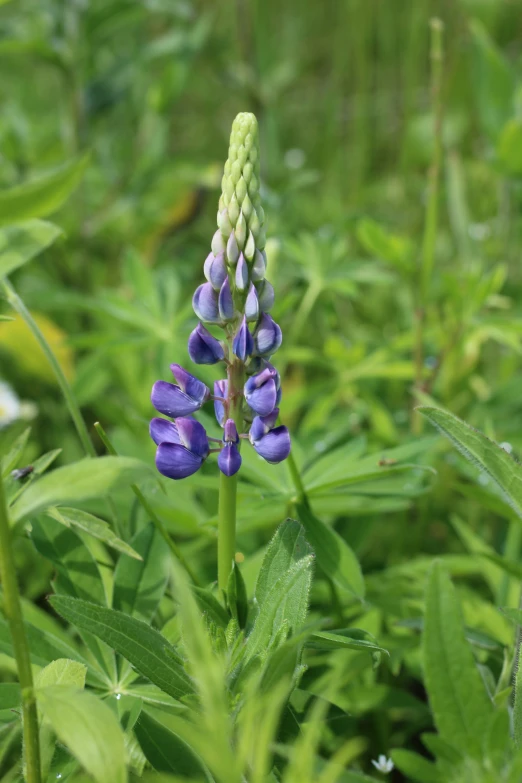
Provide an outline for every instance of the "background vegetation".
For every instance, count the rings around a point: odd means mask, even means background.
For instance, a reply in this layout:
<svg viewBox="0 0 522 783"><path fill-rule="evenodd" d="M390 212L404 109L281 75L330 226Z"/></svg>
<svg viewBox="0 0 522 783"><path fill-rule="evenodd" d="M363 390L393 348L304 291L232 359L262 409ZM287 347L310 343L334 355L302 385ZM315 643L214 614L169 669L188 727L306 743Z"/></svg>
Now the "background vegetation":
<svg viewBox="0 0 522 783"><path fill-rule="evenodd" d="M342 767L378 777L370 761L383 752L397 761L389 780L498 780L520 780L511 766L467 759L466 775L434 767L428 759L443 753L433 740L434 714L428 703L421 640L428 573L436 556L446 569L432 577L432 596L445 594L447 572L456 586L467 635L492 699L508 708L516 625L496 607L518 607L522 529L519 514L499 495L491 478L450 448L414 409L417 403L447 409L480 429L514 455L522 452L521 368L522 4L519 0L312 0L212 2L201 0L11 0L0 7L0 226L28 217L50 218L62 233L39 255L9 277L55 353L79 403L99 455L106 451L93 426L99 420L119 454L153 463L154 446L148 436L150 386L175 360L190 368L185 341L196 322L190 303L212 236L230 124L237 111L254 111L260 123L263 197L268 221L268 276L277 291L273 314L285 334L277 365L283 377L282 419L289 426L312 512L337 531L356 554L366 581L365 597L343 589L343 575L316 573L311 594L311 618L329 618L331 628L357 627L390 653L373 660L367 649L307 652L307 667L292 698L296 714L318 709L317 769L343 747ZM23 403L15 422L0 418L0 449L5 452L31 423L22 465L57 448L56 465L68 465L84 455L49 363L22 318L0 323L0 375ZM215 580L217 467L211 464L184 482L144 483L149 504L176 542L203 586ZM238 536L242 574L251 597L268 540L301 500L284 465L264 467L252 456L241 473ZM43 515L16 543L16 559L27 619L44 630L67 634L46 600L58 564L38 536L52 521ZM146 528L147 515L126 488L113 493L120 535L127 542ZM165 580L144 616L175 642L179 636L173 592ZM18 780L16 732L0 735L1 780ZM88 540L102 580L110 582L116 552ZM15 680L14 663L4 643L0 666L4 682ZM88 499L81 507L108 520L106 501ZM56 756L48 774L78 775ZM407 756L393 755L394 748L421 753L429 767ZM144 761L136 748L131 775L142 775ZM199 376L211 384L214 369L205 367ZM5 227L0 235L0 260L7 244ZM434 15L443 22L444 32L429 23ZM453 622L447 605L440 622ZM203 419L214 436L218 426Z"/></svg>

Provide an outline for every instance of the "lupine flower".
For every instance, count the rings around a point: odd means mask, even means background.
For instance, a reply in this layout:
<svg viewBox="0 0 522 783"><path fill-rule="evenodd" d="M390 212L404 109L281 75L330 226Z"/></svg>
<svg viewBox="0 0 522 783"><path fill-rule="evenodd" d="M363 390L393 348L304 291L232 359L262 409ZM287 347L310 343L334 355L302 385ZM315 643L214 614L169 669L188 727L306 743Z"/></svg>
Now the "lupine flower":
<svg viewBox="0 0 522 783"><path fill-rule="evenodd" d="M197 364L214 364L225 359L225 354L222 344L215 338L210 333L201 323L193 331L189 337L188 344L188 352L192 361Z"/></svg>
<svg viewBox="0 0 522 783"><path fill-rule="evenodd" d="M209 453L209 443L204 427L198 422L193 419L179 417L172 422L159 418L152 419L150 426L151 437L158 446L155 460L158 471L167 478L178 479L185 478L195 473L199 469Z"/></svg>
<svg viewBox="0 0 522 783"><path fill-rule="evenodd" d="M218 457L218 465L222 473L228 476L232 476L237 473L241 465L242 460L237 446L239 439L235 423L232 419L228 419L225 424L223 440L224 445Z"/></svg>
<svg viewBox="0 0 522 783"><path fill-rule="evenodd" d="M213 396L207 386L177 364L170 365L178 386L161 380L154 383L151 398L156 410L175 421L157 418L152 420L150 428L151 437L157 445L156 462L159 472L168 477L178 479L195 473L209 454L208 438L202 425L190 417L208 400L213 399L216 421L225 429L218 456L218 467L227 476L234 476L241 466L240 436L246 437L260 456L274 464L286 458L290 451L290 437L285 426L276 426L281 391L279 374L267 359L282 345L282 331L269 314L274 302L274 289L265 277L267 266L265 220L259 192L260 180L257 122L253 114L239 114L233 123L228 158L225 165L217 219L218 227L211 241L211 250L204 263L203 269L206 282L199 286L193 296L193 309L200 322L190 335L188 345L189 356L195 364L226 363L228 377L215 382ZM205 322L221 327L225 331L223 343L204 327Z"/></svg>

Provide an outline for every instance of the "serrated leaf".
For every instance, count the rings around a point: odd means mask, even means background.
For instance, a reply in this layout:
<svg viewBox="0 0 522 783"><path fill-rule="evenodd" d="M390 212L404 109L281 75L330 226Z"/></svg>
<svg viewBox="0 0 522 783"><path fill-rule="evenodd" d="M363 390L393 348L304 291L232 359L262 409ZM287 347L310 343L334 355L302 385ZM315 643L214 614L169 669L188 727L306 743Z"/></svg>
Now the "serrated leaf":
<svg viewBox="0 0 522 783"><path fill-rule="evenodd" d="M53 506L81 501L105 495L118 486L131 484L152 473L151 468L140 460L124 457L107 456L94 459L86 459L52 471L30 486L11 508L11 518L13 522Z"/></svg>
<svg viewBox="0 0 522 783"><path fill-rule="evenodd" d="M126 783L127 779L125 746L123 732L115 715L110 708L90 692L70 687L58 685L35 690L38 705L60 739L97 783Z"/></svg>
<svg viewBox="0 0 522 783"><path fill-rule="evenodd" d="M498 488L504 498L522 519L522 467L503 449L480 432L476 430L452 414L436 408L426 407L417 408L434 426L438 428L469 461L489 476Z"/></svg>
<svg viewBox="0 0 522 783"><path fill-rule="evenodd" d="M45 513L66 527L73 526L94 537L102 541L108 546L133 558L140 560L142 559L141 555L134 550L131 546L116 536L110 527L107 522L91 514L78 509L60 506L60 507L50 507Z"/></svg>
<svg viewBox="0 0 522 783"><path fill-rule="evenodd" d="M305 530L306 537L314 552L320 569L338 588L359 598L363 598L365 590L363 577L358 560L349 545L341 538L337 532L323 523L311 510L307 503L303 502L297 505L297 515Z"/></svg>
<svg viewBox="0 0 522 783"><path fill-rule="evenodd" d="M48 222L37 220L31 220L25 222L0 228L0 278L7 276L16 269L22 266L52 244L62 232L58 227Z"/></svg>
<svg viewBox="0 0 522 783"><path fill-rule="evenodd" d="M48 173L11 188L0 191L0 226L6 225L34 218L44 217L57 210L79 184L90 157L86 155L79 159L68 161Z"/></svg>
<svg viewBox="0 0 522 783"><path fill-rule="evenodd" d="M136 669L141 674L174 698L178 699L194 691L193 684L184 670L176 651L160 633L144 622L128 616L120 612L80 600L61 596L54 596L49 600L55 610L76 627L97 636L126 658Z"/></svg>
<svg viewBox="0 0 522 783"><path fill-rule="evenodd" d="M426 687L436 726L442 739L459 747L466 748L469 755L480 757L494 707L488 696L470 648L465 638L463 625L453 585L441 563L436 562L432 569L429 580L426 604L425 626L423 637L423 655Z"/></svg>
<svg viewBox="0 0 522 783"><path fill-rule="evenodd" d="M82 689L85 685L87 667L77 661L65 658L61 658L52 662L39 672L35 680L35 688L43 688L56 685L69 686Z"/></svg>
<svg viewBox="0 0 522 783"><path fill-rule="evenodd" d="M153 617L165 590L168 581L170 556L168 547L162 537L150 522L146 527L137 533L132 540L133 550L141 556L139 561L124 554L119 558L114 575L113 608L149 622Z"/></svg>

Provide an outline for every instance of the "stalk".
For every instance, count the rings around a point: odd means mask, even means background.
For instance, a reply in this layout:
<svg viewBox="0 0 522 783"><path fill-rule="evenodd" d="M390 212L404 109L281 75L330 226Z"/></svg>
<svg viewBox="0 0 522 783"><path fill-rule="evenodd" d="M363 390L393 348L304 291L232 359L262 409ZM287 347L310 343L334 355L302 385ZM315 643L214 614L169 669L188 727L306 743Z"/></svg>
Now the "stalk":
<svg viewBox="0 0 522 783"><path fill-rule="evenodd" d="M434 145L432 162L428 174L428 197L425 218L415 317L415 349L414 353L415 371L415 390L422 390L424 365L424 335L426 316L426 308L429 301L429 293L433 272L435 247L438 224L438 209L442 155L442 130L443 106L441 93L443 72L443 22L435 18L430 22L431 34L430 56L431 62L431 88L434 129ZM416 434L420 434L423 427L423 417L413 409L412 418L412 431Z"/></svg>
<svg viewBox="0 0 522 783"><path fill-rule="evenodd" d="M2 285L7 300L12 307L23 319L38 342L52 369L64 397L80 441L85 452L90 457L95 457L96 453L81 412L73 392L56 357L40 329L22 300L8 280L4 278Z"/></svg>
<svg viewBox="0 0 522 783"><path fill-rule="evenodd" d="M26 637L13 555L11 533L2 476L0 471L0 573L3 589L3 608L10 630L22 696L23 738L25 769L25 776L27 783L41 783L41 771L38 720L29 650Z"/></svg>
<svg viewBox="0 0 522 783"><path fill-rule="evenodd" d="M238 473L229 477L221 472L220 477L218 512L218 585L221 590L226 591L235 555L236 541L237 492ZM244 381L244 365L238 361L228 366L228 397L229 403L227 417L232 418L240 432L242 423L242 397Z"/></svg>

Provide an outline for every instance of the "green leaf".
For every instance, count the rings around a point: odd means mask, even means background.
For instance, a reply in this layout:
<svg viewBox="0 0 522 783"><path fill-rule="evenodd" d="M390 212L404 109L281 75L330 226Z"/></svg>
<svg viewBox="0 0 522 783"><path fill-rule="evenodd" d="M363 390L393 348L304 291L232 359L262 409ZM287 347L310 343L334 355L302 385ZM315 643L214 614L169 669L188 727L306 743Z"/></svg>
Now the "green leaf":
<svg viewBox="0 0 522 783"><path fill-rule="evenodd" d="M297 505L297 513L300 521L305 529L306 537L316 556L318 566L327 578L331 579L338 588L359 598L364 598L364 581L358 560L350 547L339 535L336 531L326 525L316 517L307 504L302 502Z"/></svg>
<svg viewBox="0 0 522 783"><path fill-rule="evenodd" d="M37 220L33 220L0 228L0 278L4 277L23 265L53 243L62 232L59 228L48 222Z"/></svg>
<svg viewBox="0 0 522 783"><path fill-rule="evenodd" d="M469 646L465 638L463 625L454 589L450 579L440 563L436 562L432 569L429 580L426 605L425 627L423 637L423 652L426 687L436 726L442 738L453 745L466 749L469 755L480 757L484 740L488 730L493 708Z"/></svg>
<svg viewBox="0 0 522 783"><path fill-rule="evenodd" d="M38 552L49 560L55 567L57 571L55 586L56 592L65 594L97 602L102 604L106 603L105 593L100 573L96 562L79 536L72 530L64 527L53 519L48 518L44 521L36 520L32 522L31 538Z"/></svg>
<svg viewBox="0 0 522 783"><path fill-rule="evenodd" d="M330 632L320 631L312 633L306 644L307 648L319 650L325 650L346 649L375 651L388 653L389 652L375 643L364 638L358 638L358 636L363 637L365 632L354 629L344 629Z"/></svg>
<svg viewBox="0 0 522 783"><path fill-rule="evenodd" d="M378 223L368 218L364 218L358 222L356 229L357 238L364 248L371 254L379 258L387 261L402 269L408 269L411 265L410 261L412 249L411 243L407 238L392 234L388 232Z"/></svg>
<svg viewBox="0 0 522 783"><path fill-rule="evenodd" d="M57 685L63 685L76 687L82 689L85 685L87 667L79 662L69 659L61 658L52 662L42 670L38 674L35 681L35 688L42 688Z"/></svg>
<svg viewBox="0 0 522 783"><path fill-rule="evenodd" d="M242 575L236 562L234 562L229 576L226 593L228 605L233 618L238 622L240 628L245 628L248 615L248 602L246 588Z"/></svg>
<svg viewBox="0 0 522 783"><path fill-rule="evenodd" d="M433 407L419 407L418 410L451 441L456 448L472 463L491 478L505 499L518 515L522 518L522 467L503 449L480 432L448 412Z"/></svg>
<svg viewBox="0 0 522 783"><path fill-rule="evenodd" d="M226 628L230 618L223 606L209 590L201 588L192 585L192 591L197 603L203 614L218 627Z"/></svg>
<svg viewBox="0 0 522 783"><path fill-rule="evenodd" d="M139 561L124 554L120 556L114 574L113 608L148 622L152 619L165 590L169 574L169 565L170 559L168 546L150 522L145 528L137 533L132 540L133 549L142 557Z"/></svg>
<svg viewBox="0 0 522 783"><path fill-rule="evenodd" d="M58 209L78 185L82 178L90 157L86 155L79 159L69 161L47 173L25 183L0 191L0 226L6 225L34 218L44 217Z"/></svg>
<svg viewBox="0 0 522 783"><path fill-rule="evenodd" d="M172 772L184 777L191 779L211 778L205 770L203 763L190 747L179 737L158 721L151 717L146 711L142 711L134 728L137 739L145 756L154 769L160 772Z"/></svg>
<svg viewBox="0 0 522 783"><path fill-rule="evenodd" d="M295 562L273 585L269 593L265 596L264 600L247 641L245 652L245 663L268 647L286 620L290 627L296 627L290 613L295 606L302 608L308 599L312 576L313 555L308 555Z"/></svg>
<svg viewBox="0 0 522 783"><path fill-rule="evenodd" d="M506 124L501 132L497 147L497 153L499 159L507 173L519 176L522 174L522 120L519 118L512 118Z"/></svg>
<svg viewBox="0 0 522 783"><path fill-rule="evenodd" d="M152 473L151 468L140 460L124 457L107 456L94 459L86 459L52 471L30 486L11 508L11 517L14 522L52 506L87 500L91 498L106 495L118 486L130 484L146 477Z"/></svg>
<svg viewBox="0 0 522 783"><path fill-rule="evenodd" d="M66 527L73 526L94 537L102 541L108 546L133 558L140 560L142 559L141 555L137 552L128 544L116 536L107 522L89 513L77 509L59 506L50 508L45 512L58 522Z"/></svg>
<svg viewBox="0 0 522 783"><path fill-rule="evenodd" d="M416 753L403 749L392 750L391 757L394 763L401 773L407 776L408 780L417 781L420 783L445 783L441 773L434 764Z"/></svg>
<svg viewBox="0 0 522 783"><path fill-rule="evenodd" d="M2 478L7 478L11 471L18 466L18 462L27 444L28 439L31 432L31 428L27 428L20 434L14 442L7 455L3 457L1 462L2 472Z"/></svg>
<svg viewBox="0 0 522 783"><path fill-rule="evenodd" d="M508 62L491 38L486 30L480 22L473 20L470 25L470 29L472 41L472 68L473 78L472 82L479 111L479 116L484 129L492 139L496 139L503 126L512 115L515 80Z"/></svg>
<svg viewBox="0 0 522 783"><path fill-rule="evenodd" d="M145 622L130 617L120 612L80 600L59 596L54 596L49 600L55 610L76 627L97 636L126 658L140 673L168 694L178 699L193 692L193 684L184 670L176 651L162 635Z"/></svg>
<svg viewBox="0 0 522 783"><path fill-rule="evenodd" d="M14 711L21 711L21 691L20 686L16 683L0 683L0 723L4 723L11 722L14 717Z"/></svg>
<svg viewBox="0 0 522 783"><path fill-rule="evenodd" d="M123 732L115 715L110 708L90 692L70 687L58 685L35 690L38 705L60 739L97 783L127 783L126 763L126 757Z"/></svg>

